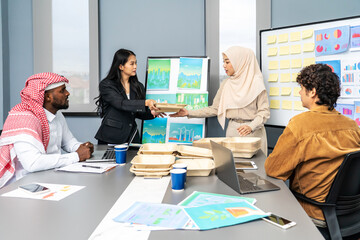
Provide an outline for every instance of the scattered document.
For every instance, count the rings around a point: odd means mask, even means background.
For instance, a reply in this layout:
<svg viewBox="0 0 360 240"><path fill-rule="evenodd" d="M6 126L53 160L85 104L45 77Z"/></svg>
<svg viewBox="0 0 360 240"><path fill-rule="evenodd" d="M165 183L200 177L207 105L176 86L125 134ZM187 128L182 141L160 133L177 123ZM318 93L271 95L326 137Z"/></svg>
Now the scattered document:
<svg viewBox="0 0 360 240"><path fill-rule="evenodd" d="M76 172L93 173L103 173L112 169L119 165L118 164L110 163L89 163L79 162L60 168L56 169L56 171Z"/></svg>
<svg viewBox="0 0 360 240"><path fill-rule="evenodd" d="M50 189L50 192L48 192L41 194L33 194L25 192L21 189L17 189L7 193L5 193L1 196L8 197L15 197L26 198L43 200L47 200L58 201L80 190L84 188L86 186L67 185L55 184L41 183L37 183L39 184L46 187Z"/></svg>
<svg viewBox="0 0 360 240"><path fill-rule="evenodd" d="M186 207L196 207L206 205L237 202L246 201L247 201L252 204L255 204L256 200L257 199L244 197L236 196L226 195L211 193L194 191L193 193L186 198L181 202L178 205Z"/></svg>
<svg viewBox="0 0 360 240"><path fill-rule="evenodd" d="M207 230L222 227L234 225L260 219L269 215L253 205L243 199L241 202L228 203L207 205L196 207L183 208L185 212L189 215L192 220L200 230Z"/></svg>

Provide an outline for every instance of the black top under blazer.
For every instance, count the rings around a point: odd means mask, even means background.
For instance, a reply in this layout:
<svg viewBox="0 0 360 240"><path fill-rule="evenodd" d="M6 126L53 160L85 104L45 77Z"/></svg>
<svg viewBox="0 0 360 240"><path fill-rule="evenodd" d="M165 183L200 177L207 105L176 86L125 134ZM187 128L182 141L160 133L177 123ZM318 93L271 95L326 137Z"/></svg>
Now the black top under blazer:
<svg viewBox="0 0 360 240"><path fill-rule="evenodd" d="M125 91L121 84L117 82L107 79L103 79L100 83L99 87L100 95L103 101L103 108L102 110L104 114L101 125L95 136L95 138L103 142L110 143L119 144L127 142L129 140L130 136L137 127L135 120L135 118L146 120L154 118L149 108L145 106L145 99L141 100L135 99L136 93L130 86L130 100L128 99ZM138 132L133 142L139 142L139 135ZM145 92L144 86L139 82L141 88Z"/></svg>

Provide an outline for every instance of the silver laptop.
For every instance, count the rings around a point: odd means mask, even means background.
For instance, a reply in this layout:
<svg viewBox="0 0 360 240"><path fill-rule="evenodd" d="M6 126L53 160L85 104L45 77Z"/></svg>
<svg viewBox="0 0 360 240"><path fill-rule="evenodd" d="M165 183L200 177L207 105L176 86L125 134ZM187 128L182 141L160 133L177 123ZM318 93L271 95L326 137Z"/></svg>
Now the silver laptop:
<svg viewBox="0 0 360 240"><path fill-rule="evenodd" d="M234 158L231 150L223 146L212 141L210 141L215 163L216 173L219 179L236 191L241 194L261 192L279 190L280 188L274 184L253 173L249 173L237 172L235 166Z"/></svg>

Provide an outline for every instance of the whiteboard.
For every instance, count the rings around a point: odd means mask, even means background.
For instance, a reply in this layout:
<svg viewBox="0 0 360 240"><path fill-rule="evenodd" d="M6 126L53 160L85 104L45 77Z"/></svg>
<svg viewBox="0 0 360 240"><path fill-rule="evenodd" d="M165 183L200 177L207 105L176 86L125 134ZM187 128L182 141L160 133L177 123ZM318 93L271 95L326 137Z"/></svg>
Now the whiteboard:
<svg viewBox="0 0 360 240"><path fill-rule="evenodd" d="M303 67L316 63L324 63L330 65L338 75L341 83L341 95L338 101L338 105L337 110L359 122L360 108L360 16L355 17L301 25L284 27L275 29L269 29L260 31L261 59L260 64L264 78L265 85L269 96L271 118L267 122L267 124L281 126L286 126L291 118L296 115L308 110L302 107L299 93L300 87L296 80L297 75Z"/></svg>

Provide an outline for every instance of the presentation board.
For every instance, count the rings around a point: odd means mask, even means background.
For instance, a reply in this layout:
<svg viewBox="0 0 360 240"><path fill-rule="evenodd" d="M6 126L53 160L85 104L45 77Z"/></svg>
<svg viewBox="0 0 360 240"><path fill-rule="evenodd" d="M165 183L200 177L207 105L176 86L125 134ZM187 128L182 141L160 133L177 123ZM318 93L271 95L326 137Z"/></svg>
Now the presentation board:
<svg viewBox="0 0 360 240"><path fill-rule="evenodd" d="M206 57L148 57L147 61L146 80L145 84L146 90L146 99L153 99L159 103L183 104L187 104L186 109L191 110L199 109L208 106L209 59ZM194 141L205 137L205 118L196 118L188 119L187 117L175 118L171 118L168 116L164 118L159 117L152 120L144 120L142 126L142 143L167 143L169 142L181 144L190 144Z"/></svg>
<svg viewBox="0 0 360 240"><path fill-rule="evenodd" d="M260 31L261 59L260 63L266 88L268 92L269 97L271 117L266 124L281 126L286 126L289 120L294 116L304 111L308 111L302 105L299 93L300 87L296 80L297 75L303 67L316 63L323 63L329 65L339 77L341 85L341 94L336 109L343 114L357 121L359 126L360 108L360 16L355 17L321 22L273 29L269 29Z"/></svg>

